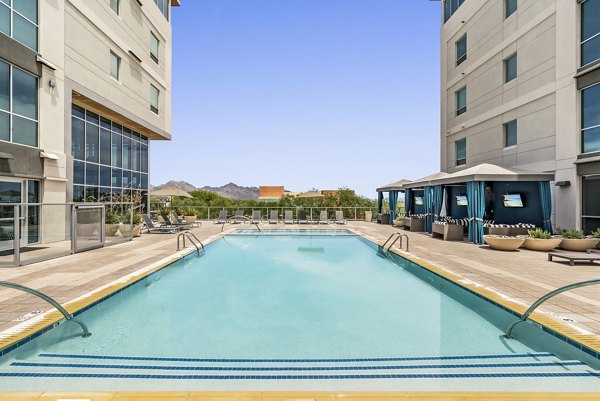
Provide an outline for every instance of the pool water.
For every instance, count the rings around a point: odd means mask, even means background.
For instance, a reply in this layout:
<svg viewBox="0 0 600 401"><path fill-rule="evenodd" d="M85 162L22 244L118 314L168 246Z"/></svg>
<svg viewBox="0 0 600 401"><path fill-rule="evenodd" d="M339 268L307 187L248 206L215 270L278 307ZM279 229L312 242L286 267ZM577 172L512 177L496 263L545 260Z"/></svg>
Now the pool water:
<svg viewBox="0 0 600 401"><path fill-rule="evenodd" d="M71 323L62 324L0 359L0 390L168 390L387 390L600 391L599 372L570 357L568 345L563 351L554 339L520 342L503 338L503 328L515 317L406 261L395 263L388 257L381 257L369 242L357 236L293 236L227 236L207 246L204 256L186 258L167 267L79 315L93 334L90 338L76 337L79 327ZM440 286L454 288L440 291Z"/></svg>

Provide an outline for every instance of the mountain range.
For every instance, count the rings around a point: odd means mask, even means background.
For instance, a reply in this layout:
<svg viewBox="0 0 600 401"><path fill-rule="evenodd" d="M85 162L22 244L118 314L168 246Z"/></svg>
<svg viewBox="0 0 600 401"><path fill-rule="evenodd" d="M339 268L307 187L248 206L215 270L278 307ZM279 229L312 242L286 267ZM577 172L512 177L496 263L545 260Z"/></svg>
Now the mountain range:
<svg viewBox="0 0 600 401"><path fill-rule="evenodd" d="M234 200L249 200L258 199L258 194L259 192L257 187L244 187L231 182L219 187L214 187L206 186L199 188L185 181L176 181L172 180L157 186L152 186L150 190L157 190L169 187L177 188L186 192L190 192L194 190L204 190L216 193Z"/></svg>

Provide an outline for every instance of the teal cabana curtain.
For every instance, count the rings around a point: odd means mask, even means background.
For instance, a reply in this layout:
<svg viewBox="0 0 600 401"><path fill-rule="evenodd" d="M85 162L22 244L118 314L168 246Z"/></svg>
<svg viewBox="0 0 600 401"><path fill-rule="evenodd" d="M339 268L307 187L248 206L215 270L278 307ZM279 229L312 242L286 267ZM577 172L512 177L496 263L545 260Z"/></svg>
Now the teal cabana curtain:
<svg viewBox="0 0 600 401"><path fill-rule="evenodd" d="M392 225L396 215L396 211L398 195L398 191L390 191L389 194L389 199L390 215L389 224Z"/></svg>
<svg viewBox="0 0 600 401"><path fill-rule="evenodd" d="M552 211L552 204L550 183L547 181L539 182L539 186L541 203L543 222L543 229L551 233L552 233L551 215Z"/></svg>
<svg viewBox="0 0 600 401"><path fill-rule="evenodd" d="M467 182L468 212L469 221L468 232L468 237L470 241L476 244L483 244L483 219L485 212L485 189L484 182L478 181L473 181L471 182Z"/></svg>
<svg viewBox="0 0 600 401"><path fill-rule="evenodd" d="M378 212L380 214L382 213L383 201L383 192L378 192L378 198L377 202Z"/></svg>
<svg viewBox="0 0 600 401"><path fill-rule="evenodd" d="M425 229L428 233L432 233L433 210L434 206L433 191L433 187L429 186L424 186L424 193L425 215L425 221L424 223Z"/></svg>
<svg viewBox="0 0 600 401"><path fill-rule="evenodd" d="M434 190L433 196L434 200L433 201L434 217L433 221L438 221L440 218L440 212L442 207L443 193L443 186L441 185L437 185L433 187L433 192Z"/></svg>
<svg viewBox="0 0 600 401"><path fill-rule="evenodd" d="M405 197L405 216L408 217L411 213L412 215L412 190L410 189L406 189L404 199Z"/></svg>

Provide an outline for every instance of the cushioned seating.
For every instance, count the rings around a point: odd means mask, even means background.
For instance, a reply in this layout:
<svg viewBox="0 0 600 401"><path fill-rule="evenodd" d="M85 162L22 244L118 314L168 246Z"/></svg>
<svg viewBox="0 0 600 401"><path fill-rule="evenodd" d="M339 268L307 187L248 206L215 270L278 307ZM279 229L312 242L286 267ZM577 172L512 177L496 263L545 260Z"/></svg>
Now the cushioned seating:
<svg viewBox="0 0 600 401"><path fill-rule="evenodd" d="M408 217L405 217L403 227L404 229L416 232L420 232L424 231L424 217L425 215L412 215ZM423 216L423 217L417 217L419 216Z"/></svg>
<svg viewBox="0 0 600 401"><path fill-rule="evenodd" d="M484 224L484 235L501 235L510 236L527 235L528 231L536 228L535 224L521 223L514 224L494 223Z"/></svg>

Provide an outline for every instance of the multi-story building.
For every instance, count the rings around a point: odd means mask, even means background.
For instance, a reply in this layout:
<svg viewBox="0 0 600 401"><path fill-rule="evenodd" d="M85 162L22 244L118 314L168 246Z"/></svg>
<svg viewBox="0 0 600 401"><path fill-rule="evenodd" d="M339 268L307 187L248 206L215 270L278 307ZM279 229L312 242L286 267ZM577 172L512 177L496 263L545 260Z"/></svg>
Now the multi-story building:
<svg viewBox="0 0 600 401"><path fill-rule="evenodd" d="M104 201L114 199L129 191L147 191L149 179L149 148L151 140L168 140L171 136L171 44L170 6L179 5L179 0L68 0L61 1L18 0L0 0L0 137L0 202L25 203L63 203L73 201Z"/></svg>
<svg viewBox="0 0 600 401"><path fill-rule="evenodd" d="M554 173L553 200L553 222L555 227L584 229L587 233L600 227L600 0L445 0L443 6L443 25L441 31L441 170L449 173L484 162L526 170Z"/></svg>

